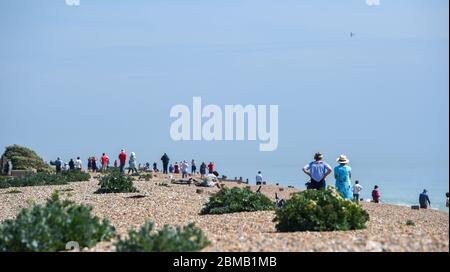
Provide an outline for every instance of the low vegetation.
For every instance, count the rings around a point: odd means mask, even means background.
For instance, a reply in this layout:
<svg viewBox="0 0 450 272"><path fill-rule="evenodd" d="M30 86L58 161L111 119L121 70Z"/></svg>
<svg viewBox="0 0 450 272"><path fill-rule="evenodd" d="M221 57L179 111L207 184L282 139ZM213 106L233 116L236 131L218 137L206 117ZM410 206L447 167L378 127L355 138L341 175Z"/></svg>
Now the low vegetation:
<svg viewBox="0 0 450 272"><path fill-rule="evenodd" d="M100 241L110 240L115 234L115 229L111 226L107 220L100 221L99 218L91 215L92 206L80 205L67 200L61 201L55 192L45 205L33 205L32 207L23 209L14 220L7 220L0 224L0 252L39 252L60 251L65 250L67 243L72 241L78 243L80 247L91 247Z"/></svg>
<svg viewBox="0 0 450 272"><path fill-rule="evenodd" d="M118 240L115 245L118 252L190 252L199 251L210 244L210 243L200 228L196 228L194 224L190 224L182 228L180 227L172 228L174 227L164 226L160 231L153 231L154 225L150 222L145 222L138 231L134 230L129 230L128 234L128 238Z"/></svg>
<svg viewBox="0 0 450 272"><path fill-rule="evenodd" d="M138 190L134 187L133 182L133 178L127 175L123 175L118 171L114 171L109 174L102 177L99 182L100 188L95 192L96 194L115 193L129 193L138 192Z"/></svg>
<svg viewBox="0 0 450 272"><path fill-rule="evenodd" d="M241 188L235 187L231 189L227 187L223 187L220 191L214 194L210 197L209 202L205 204L204 208L201 210L201 214L219 214L239 212L245 212L260 211L273 210L275 206L274 202L264 195L260 193L255 193L250 190L246 188Z"/></svg>
<svg viewBox="0 0 450 272"><path fill-rule="evenodd" d="M366 227L365 224L369 219L369 215L360 206L353 202L345 199L333 188L323 190L306 190L302 192L294 194L291 199L287 200L284 206L276 211L276 216L274 220L277 230L281 232L308 231L340 231L362 229Z"/></svg>

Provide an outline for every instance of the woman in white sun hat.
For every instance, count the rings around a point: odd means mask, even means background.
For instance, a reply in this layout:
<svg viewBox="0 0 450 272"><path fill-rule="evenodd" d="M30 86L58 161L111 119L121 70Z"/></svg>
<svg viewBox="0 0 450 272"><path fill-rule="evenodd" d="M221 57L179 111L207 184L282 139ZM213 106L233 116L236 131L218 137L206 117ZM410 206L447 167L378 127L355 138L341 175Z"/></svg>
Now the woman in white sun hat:
<svg viewBox="0 0 450 272"><path fill-rule="evenodd" d="M336 180L336 184L335 185L338 192L346 199L350 200L352 199L351 180L351 168L352 167L348 166L349 161L345 155L340 155L336 161L340 164L334 168L334 175Z"/></svg>

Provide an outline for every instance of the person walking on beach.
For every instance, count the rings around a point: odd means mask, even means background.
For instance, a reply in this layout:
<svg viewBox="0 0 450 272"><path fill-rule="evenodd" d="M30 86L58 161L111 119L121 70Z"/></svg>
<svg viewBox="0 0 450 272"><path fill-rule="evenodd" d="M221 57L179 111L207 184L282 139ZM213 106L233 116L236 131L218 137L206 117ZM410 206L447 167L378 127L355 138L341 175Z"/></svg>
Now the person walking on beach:
<svg viewBox="0 0 450 272"><path fill-rule="evenodd" d="M379 203L380 201L381 196L378 189L380 188L376 185L375 185L373 190L372 193L372 199L374 203Z"/></svg>
<svg viewBox="0 0 450 272"><path fill-rule="evenodd" d="M263 177L261 171L258 171L257 175L256 176L256 185L261 185L263 181Z"/></svg>
<svg viewBox="0 0 450 272"><path fill-rule="evenodd" d="M109 161L109 157L105 154L107 153L103 153L101 158L102 172L105 172L107 169Z"/></svg>
<svg viewBox="0 0 450 272"><path fill-rule="evenodd" d="M323 161L323 155L319 152L317 152L314 156L314 161L310 163L303 168L303 172L311 178L307 189L325 189L326 187L326 179L328 175L332 172L332 169L330 165Z"/></svg>
<svg viewBox="0 0 450 272"><path fill-rule="evenodd" d="M130 172L133 174L138 172L136 165L136 154L133 152L131 152L129 160L129 167L128 174L130 174Z"/></svg>
<svg viewBox="0 0 450 272"><path fill-rule="evenodd" d="M161 160L163 164L163 174L168 174L168 167L170 159L166 153L165 152L161 158Z"/></svg>
<svg viewBox="0 0 450 272"><path fill-rule="evenodd" d="M196 164L194 159L192 159L191 166L191 175L195 175L197 169Z"/></svg>
<svg viewBox="0 0 450 272"><path fill-rule="evenodd" d="M120 166L120 173L123 174L125 173L124 170L126 162L127 156L127 155L124 149L122 149L118 157L119 158Z"/></svg>
<svg viewBox="0 0 450 272"><path fill-rule="evenodd" d="M204 178L206 174L206 170L207 166L204 161L203 163L202 161L202 164L200 166L200 174L202 179Z"/></svg>
<svg viewBox="0 0 450 272"><path fill-rule="evenodd" d="M419 200L420 208L423 209L427 209L429 205L431 208L431 203L427 193L427 191L425 188L422 193L419 196Z"/></svg>
<svg viewBox="0 0 450 272"><path fill-rule="evenodd" d="M353 200L357 203L359 203L360 195L361 190L362 192L363 187L360 185L358 180L356 180L354 185L353 186L352 190L353 192Z"/></svg>
<svg viewBox="0 0 450 272"><path fill-rule="evenodd" d="M337 190L342 196L344 198L350 200L352 199L351 180L351 168L352 167L348 166L349 161L345 155L340 155L336 161L340 164L334 168L335 186Z"/></svg>
<svg viewBox="0 0 450 272"><path fill-rule="evenodd" d="M62 163L63 163L61 159L60 160L59 156L55 162L56 172L57 174L61 173Z"/></svg>
<svg viewBox="0 0 450 272"><path fill-rule="evenodd" d="M209 174L213 174L214 172L214 162L210 162L208 166L208 168Z"/></svg>

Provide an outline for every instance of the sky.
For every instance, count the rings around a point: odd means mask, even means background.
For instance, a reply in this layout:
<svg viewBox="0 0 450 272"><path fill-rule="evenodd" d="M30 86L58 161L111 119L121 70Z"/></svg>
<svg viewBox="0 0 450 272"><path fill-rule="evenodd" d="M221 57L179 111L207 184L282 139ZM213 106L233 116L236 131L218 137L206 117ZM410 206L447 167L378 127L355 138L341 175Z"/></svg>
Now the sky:
<svg viewBox="0 0 450 272"><path fill-rule="evenodd" d="M439 183L448 187L449 141L449 28L449 2L444 0L398 0L300 1L239 0L143 1L81 0L79 6L69 6L62 0L40 1L0 0L0 146L19 144L35 149L45 160L54 160L59 155L64 161L77 156L84 158L106 152L112 157L117 156L121 148L136 152L139 162L157 161L165 151L174 160L215 161L219 170L230 175L246 175L263 169L273 180L284 177L281 172L289 172L289 177L301 176L300 169L311 160L315 151L322 151L331 165L340 154L347 154L354 169L369 169L376 174L386 171L399 178L412 168L416 177L427 178L432 170ZM169 134L171 123L170 110L174 105L183 104L191 108L193 96L201 96L204 104L229 105L279 105L279 143L276 152L259 152L259 141L173 141Z"/></svg>

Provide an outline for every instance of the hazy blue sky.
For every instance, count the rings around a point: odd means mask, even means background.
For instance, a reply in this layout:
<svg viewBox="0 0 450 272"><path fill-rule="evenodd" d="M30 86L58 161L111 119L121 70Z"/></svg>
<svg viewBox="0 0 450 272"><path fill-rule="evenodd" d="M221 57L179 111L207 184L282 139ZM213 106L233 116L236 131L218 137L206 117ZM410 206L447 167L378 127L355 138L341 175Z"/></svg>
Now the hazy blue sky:
<svg viewBox="0 0 450 272"><path fill-rule="evenodd" d="M300 176L299 169L308 162L317 149L323 152L330 163L341 153L348 154L353 167L393 168L399 175L406 166L423 168L424 177L431 166L444 167L443 180L448 183L449 143L449 78L448 0L381 0L380 6L368 6L364 0L340 1L329 0L299 1L232 0L222 1L134 1L82 0L79 7L66 6L64 0L40 1L0 0L0 147L16 143L36 149L46 160L96 154L106 151L115 157L122 147L135 152L141 162L158 160L165 151L174 159L214 160L227 171L237 171L239 164L245 164L252 173L260 168L266 169L283 165L293 166L292 173ZM173 142L169 135L171 107L176 104L192 104L192 96L202 96L204 104L279 104L279 146L276 152L260 153L256 142ZM357 34L350 39L350 32Z"/></svg>

